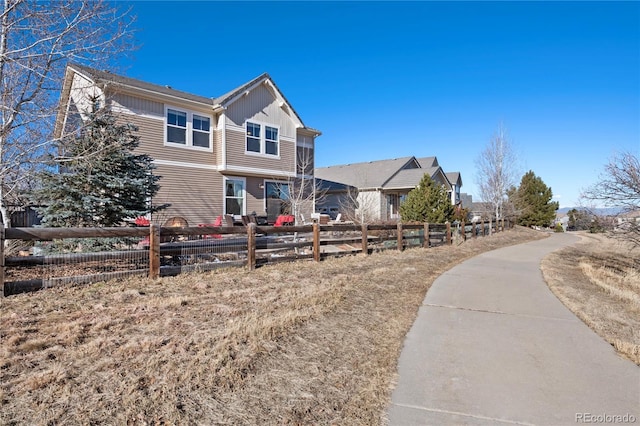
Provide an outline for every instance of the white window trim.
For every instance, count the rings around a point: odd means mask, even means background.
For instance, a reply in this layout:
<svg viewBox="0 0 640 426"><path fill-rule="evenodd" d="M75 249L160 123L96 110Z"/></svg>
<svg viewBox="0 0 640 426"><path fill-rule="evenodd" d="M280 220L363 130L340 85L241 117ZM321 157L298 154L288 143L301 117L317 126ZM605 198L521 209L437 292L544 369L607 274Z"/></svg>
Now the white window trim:
<svg viewBox="0 0 640 426"><path fill-rule="evenodd" d="M213 116L205 113L190 110L185 108L173 106L165 104L164 107L164 116L163 121L164 125L163 132L163 142L165 146L208 152L213 152ZM168 125L167 118L168 111L169 109L188 114L187 115L186 140L185 144L176 143L167 141L167 129ZM209 146L208 148L196 146L193 145L193 114L202 117L209 118Z"/></svg>
<svg viewBox="0 0 640 426"><path fill-rule="evenodd" d="M257 120L250 119L246 120L243 126L244 134L244 149L246 155L257 156L275 159L280 159L280 156L282 148L282 134L281 136L280 126L269 123L262 122ZM249 123L260 125L260 152L248 151L247 148L247 124ZM278 134L277 144L278 150L278 154L276 155L266 153L266 126L276 129Z"/></svg>
<svg viewBox="0 0 640 426"><path fill-rule="evenodd" d="M226 186L228 181L243 181L242 201L243 200L242 206L242 210L241 215L246 215L247 203L247 186L245 177L228 177L224 177L222 196L223 196L223 214L228 214L226 211L226 202L227 198L226 191Z"/></svg>

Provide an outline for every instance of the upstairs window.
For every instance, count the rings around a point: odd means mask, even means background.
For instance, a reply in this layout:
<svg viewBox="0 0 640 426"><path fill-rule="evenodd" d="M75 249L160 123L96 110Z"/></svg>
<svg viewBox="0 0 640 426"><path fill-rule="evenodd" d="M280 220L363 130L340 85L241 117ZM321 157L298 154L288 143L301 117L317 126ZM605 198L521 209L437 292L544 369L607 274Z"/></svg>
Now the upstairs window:
<svg viewBox="0 0 640 426"><path fill-rule="evenodd" d="M275 156L279 156L279 129L275 127L260 124L253 122L246 122L246 152L250 152Z"/></svg>
<svg viewBox="0 0 640 426"><path fill-rule="evenodd" d="M210 144L210 118L193 114L193 146L201 147L205 148L209 148Z"/></svg>
<svg viewBox="0 0 640 426"><path fill-rule="evenodd" d="M266 154L274 155L278 156L278 129L269 126L265 126L265 150Z"/></svg>
<svg viewBox="0 0 640 426"><path fill-rule="evenodd" d="M212 144L211 131L211 117L201 115L187 111L170 108L166 108L166 137L165 142L167 145L180 146L207 150L211 151Z"/></svg>
<svg viewBox="0 0 640 426"><path fill-rule="evenodd" d="M261 127L259 124L251 123L247 123L246 128L247 126L247 135L246 150L250 152L254 152L261 153L261 141L260 137L261 131Z"/></svg>
<svg viewBox="0 0 640 426"><path fill-rule="evenodd" d="M187 113L171 109L167 109L167 142L183 144L186 144Z"/></svg>

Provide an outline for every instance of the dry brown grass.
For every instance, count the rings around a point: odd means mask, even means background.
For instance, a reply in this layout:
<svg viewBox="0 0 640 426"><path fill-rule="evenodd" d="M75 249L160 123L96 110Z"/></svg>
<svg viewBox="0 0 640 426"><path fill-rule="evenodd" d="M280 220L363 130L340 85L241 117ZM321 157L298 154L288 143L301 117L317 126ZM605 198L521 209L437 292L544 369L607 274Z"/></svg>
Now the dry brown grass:
<svg viewBox="0 0 640 426"><path fill-rule="evenodd" d="M397 362L405 336L430 285L437 276L460 261L487 250L543 237L539 232L518 228L456 246L336 258L319 263L301 262L264 267L252 272L234 269L153 281L142 279L54 289L0 299L0 424L382 424L383 412L389 400Z"/></svg>
<svg viewBox="0 0 640 426"><path fill-rule="evenodd" d="M544 259L542 267L545 278L550 288L563 303L599 335L614 346L619 353L640 365L640 253L629 246L600 234L590 234L582 233L580 243L551 254Z"/></svg>

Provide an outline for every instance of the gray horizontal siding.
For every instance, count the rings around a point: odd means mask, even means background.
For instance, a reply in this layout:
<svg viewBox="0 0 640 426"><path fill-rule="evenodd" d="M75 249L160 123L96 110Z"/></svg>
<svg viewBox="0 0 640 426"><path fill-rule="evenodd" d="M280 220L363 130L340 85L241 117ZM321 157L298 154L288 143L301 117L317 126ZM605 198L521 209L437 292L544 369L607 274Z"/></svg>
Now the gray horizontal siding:
<svg viewBox="0 0 640 426"><path fill-rule="evenodd" d="M172 161L213 166L217 164L215 154L216 147L214 145L214 153L184 148L164 146L164 121L142 116L127 114L120 114L119 119L122 122L129 122L137 126L138 130L137 134L140 138L140 144L137 150L138 152L145 153L158 160ZM216 139L215 130L214 132L214 143Z"/></svg>
<svg viewBox="0 0 640 426"><path fill-rule="evenodd" d="M174 216L184 217L188 222L190 226L196 226L201 223L213 223L216 217L223 213L223 177L217 171L164 165L158 165L153 174L162 176L159 182L160 186L160 191L153 200L154 206L168 203L172 204L169 208L158 213L154 217L154 221L162 222L167 219Z"/></svg>
<svg viewBox="0 0 640 426"><path fill-rule="evenodd" d="M260 172L260 169L281 172L295 172L294 168L295 162L295 143L291 141L280 141L280 158L270 158L266 156L251 155L245 154L245 136L243 132L227 129L226 134L226 162L229 167L233 166L246 167L256 169L256 172Z"/></svg>
<svg viewBox="0 0 640 426"><path fill-rule="evenodd" d="M266 211L264 201L264 188L260 188L259 185L263 184L264 180L263 178L251 177L246 178L246 189L247 195L246 199L247 207L247 213L250 214L255 211L259 215L266 215Z"/></svg>
<svg viewBox="0 0 640 426"><path fill-rule="evenodd" d="M163 103L121 93L118 93L113 96L112 100L114 107L119 108L117 107L123 108L137 114L151 115L162 119L164 116L164 105Z"/></svg>

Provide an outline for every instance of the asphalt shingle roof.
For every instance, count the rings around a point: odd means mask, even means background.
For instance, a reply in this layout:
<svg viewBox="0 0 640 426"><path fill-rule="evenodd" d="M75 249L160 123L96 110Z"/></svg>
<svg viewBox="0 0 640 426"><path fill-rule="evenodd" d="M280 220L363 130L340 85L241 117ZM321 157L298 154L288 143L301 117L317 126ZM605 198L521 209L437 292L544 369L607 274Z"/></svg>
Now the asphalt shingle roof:
<svg viewBox="0 0 640 426"><path fill-rule="evenodd" d="M459 179L460 181L460 185L462 184L460 176L460 172L449 172L445 173L447 178L452 184L457 185Z"/></svg>
<svg viewBox="0 0 640 426"><path fill-rule="evenodd" d="M205 97L174 89L169 86L164 86L147 82L140 80L115 74L107 71L103 71L82 65L73 63L70 67L88 76L97 84L106 84L113 83L136 88L153 92L209 105L211 106L220 105L227 106L224 104L233 99L239 94L247 90L260 82L267 80L273 85L285 101L293 113L302 124L305 129L321 134L318 130L305 126L300 117L277 86L268 73L264 73L244 84L218 97Z"/></svg>
<svg viewBox="0 0 640 426"><path fill-rule="evenodd" d="M433 157L425 157L417 158L418 163L420 164L422 168L435 167L439 166L437 159L435 156L431 156Z"/></svg>
<svg viewBox="0 0 640 426"><path fill-rule="evenodd" d="M322 179L347 184L361 189L368 188L380 188L384 186L387 181L393 177L393 175L415 158L413 157L402 157L402 158L358 163L325 167L315 169L315 176Z"/></svg>
<svg viewBox="0 0 640 426"><path fill-rule="evenodd" d="M91 78L97 84L104 84L113 83L137 88L197 102L214 106L214 99L185 92L174 89L169 86L164 86L150 83L140 80L115 74L107 71L103 71L73 63L70 67Z"/></svg>
<svg viewBox="0 0 640 426"><path fill-rule="evenodd" d="M440 168L438 167L425 167L427 168L409 169L401 170L384 185L384 189L398 189L415 188L426 173L432 178Z"/></svg>

